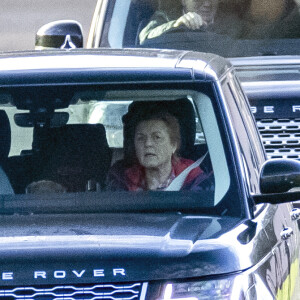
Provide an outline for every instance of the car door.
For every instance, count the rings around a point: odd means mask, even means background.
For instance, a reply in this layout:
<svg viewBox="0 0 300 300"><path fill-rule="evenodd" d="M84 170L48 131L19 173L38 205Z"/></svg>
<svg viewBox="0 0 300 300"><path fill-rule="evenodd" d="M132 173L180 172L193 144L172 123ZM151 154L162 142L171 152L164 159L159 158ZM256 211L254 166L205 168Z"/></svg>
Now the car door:
<svg viewBox="0 0 300 300"><path fill-rule="evenodd" d="M272 253L264 253L265 261L261 263L255 273L257 277L256 282L260 281L271 290L276 299L290 299L295 285L294 280L297 274L299 249L298 244L298 235L297 220L292 220L291 215L293 207L291 203L276 205L265 205L261 207L249 206L252 211L254 219L261 219L262 229L266 235ZM232 75L223 81L223 87L227 97L232 97L232 103L229 107L240 151L240 158L243 164L243 171L250 194L260 193L259 182L259 174L261 166L265 159L265 153L259 140L260 138L255 125L254 119L251 117L250 108L246 101L241 101L244 94L240 87L239 82ZM261 252L268 248L262 246L262 240L259 246ZM246 129L253 129L250 131Z"/></svg>
<svg viewBox="0 0 300 300"><path fill-rule="evenodd" d="M283 278L287 277L289 278L282 283L283 285L281 291L282 295L278 296L285 300L286 295L291 295L295 285L294 279L297 273L299 252L299 243L298 226L297 221L299 217L298 214L300 212L294 210L292 202L278 205L278 216L279 220L274 220L274 231L279 241L279 245L275 252L275 256L280 256L277 259L277 264ZM246 102L239 102L238 108L244 120L251 114L245 114L244 111L250 110L249 106L247 107L243 104ZM241 86L237 80L234 80L235 88L233 94L236 93L238 97L235 98L243 97L243 92ZM251 142L251 146L255 145L254 138L255 140L255 135L260 139L260 135L256 134L253 129L252 133L248 132ZM259 157L257 157L255 161L259 162ZM255 168L260 168L259 163ZM253 128L256 126L249 126L249 128ZM256 153L254 149L252 153ZM278 236L278 232L280 232L280 236Z"/></svg>

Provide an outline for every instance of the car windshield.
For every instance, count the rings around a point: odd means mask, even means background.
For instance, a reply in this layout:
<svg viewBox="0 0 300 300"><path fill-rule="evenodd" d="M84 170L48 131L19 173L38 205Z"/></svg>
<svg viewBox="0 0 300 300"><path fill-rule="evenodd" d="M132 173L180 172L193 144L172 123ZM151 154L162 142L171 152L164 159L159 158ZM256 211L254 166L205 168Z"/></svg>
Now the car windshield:
<svg viewBox="0 0 300 300"><path fill-rule="evenodd" d="M200 210L215 214L241 215L241 205L233 195L236 191L232 187L235 181L228 159L225 134L221 132L219 116L215 113L215 97L203 86L202 91L186 90L137 89L125 91L115 90L104 91L100 88L80 87L40 88L36 87L15 89L1 93L1 111L2 124L7 124L1 133L3 142L2 157L5 153L5 147L11 145L8 157L2 158L0 179L8 177L12 190L2 185L2 213L10 213L17 208L28 212L70 209L113 211L120 210L131 211ZM189 170L180 181L175 180L184 169ZM11 142L10 137L9 126L11 130Z"/></svg>
<svg viewBox="0 0 300 300"><path fill-rule="evenodd" d="M112 0L107 2L106 14L104 24L92 30L90 37L96 36L96 31L101 32L101 38L93 42L95 47L108 47L115 48L138 47L180 49L214 53L226 57L233 57L287 55L299 54L300 44L300 0L294 0L158 0Z"/></svg>

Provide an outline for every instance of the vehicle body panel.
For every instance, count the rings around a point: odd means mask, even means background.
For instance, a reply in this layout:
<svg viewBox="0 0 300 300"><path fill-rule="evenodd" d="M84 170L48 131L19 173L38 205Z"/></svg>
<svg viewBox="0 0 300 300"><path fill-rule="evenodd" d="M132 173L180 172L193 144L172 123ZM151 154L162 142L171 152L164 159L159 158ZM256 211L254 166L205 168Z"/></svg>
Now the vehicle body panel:
<svg viewBox="0 0 300 300"><path fill-rule="evenodd" d="M154 97L173 97L170 90L181 95L187 90L196 94L205 91L212 99L212 106L220 133L231 178L227 193L222 197L235 206L232 210L206 210L197 203L206 202L199 195L195 206L185 207L190 198L188 193L164 195L149 192L134 195L116 194L112 192L74 193L43 195L1 195L0 236L1 288L22 287L33 287L74 285L142 283L150 286L145 296L152 300L152 290L169 282L193 281L206 282L228 279L244 283L238 287L237 299L259 299L263 296L274 298L284 291L284 299L291 299L295 281L298 277L299 231L297 220L292 220L290 214L293 208L290 203L274 205L268 204L256 206L251 195L259 194L260 171L266 158L247 100L240 88L231 64L222 58L206 54L161 50L151 50L141 53L135 50L93 50L65 51L0 56L0 79L2 106L15 106L19 109L42 114L66 107L86 99L89 94L83 92L96 86L100 100L115 101L134 99L148 99L147 92ZM162 200L175 202L169 207L154 205ZM214 125L204 124L204 131L209 135L207 128ZM147 202L152 202L152 206L147 207ZM1 289L0 298L4 295Z"/></svg>

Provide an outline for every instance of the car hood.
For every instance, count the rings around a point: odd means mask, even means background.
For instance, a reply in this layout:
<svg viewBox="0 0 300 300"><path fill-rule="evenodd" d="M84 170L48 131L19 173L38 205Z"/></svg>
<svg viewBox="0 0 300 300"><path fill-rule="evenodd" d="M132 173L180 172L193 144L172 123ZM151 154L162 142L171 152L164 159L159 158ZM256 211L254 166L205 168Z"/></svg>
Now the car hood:
<svg viewBox="0 0 300 300"><path fill-rule="evenodd" d="M249 267L253 264L251 256L256 227L234 218L227 217L191 216L174 213L164 214L127 214L35 215L23 216L0 216L0 264L5 263L6 271L14 274L13 281L30 282L36 271L43 271L47 276L47 283L58 279L53 276L57 270L65 274L60 279L61 283L73 281L91 282L91 278L95 275L93 270L103 270L103 276L99 277L101 281L134 281L164 279L187 278L236 272ZM45 278L37 276L36 283L45 282ZM115 269L124 270L123 274L114 274ZM75 275L82 274L80 277Z"/></svg>

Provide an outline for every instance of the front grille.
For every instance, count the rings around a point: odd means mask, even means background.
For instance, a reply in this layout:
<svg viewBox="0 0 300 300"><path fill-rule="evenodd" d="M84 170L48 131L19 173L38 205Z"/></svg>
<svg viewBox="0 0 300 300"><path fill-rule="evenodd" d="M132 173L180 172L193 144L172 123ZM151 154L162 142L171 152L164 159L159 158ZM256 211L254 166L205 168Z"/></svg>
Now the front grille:
<svg viewBox="0 0 300 300"><path fill-rule="evenodd" d="M257 119L257 124L268 158L283 158L300 159L300 119Z"/></svg>
<svg viewBox="0 0 300 300"><path fill-rule="evenodd" d="M38 300L101 300L118 300L116 299L128 300L135 299L140 300L144 299L142 289L147 284L136 283L132 284L106 284L84 285L72 285L50 286L38 286L16 287L1 288L0 293L0 299L11 300L19 299Z"/></svg>

